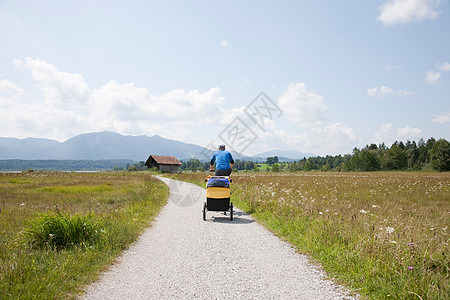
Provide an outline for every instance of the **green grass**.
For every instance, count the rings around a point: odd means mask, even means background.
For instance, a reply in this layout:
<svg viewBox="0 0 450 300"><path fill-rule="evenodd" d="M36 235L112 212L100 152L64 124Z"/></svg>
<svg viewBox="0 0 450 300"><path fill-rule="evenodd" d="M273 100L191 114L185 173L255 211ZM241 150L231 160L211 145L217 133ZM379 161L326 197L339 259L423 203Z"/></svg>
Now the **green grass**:
<svg viewBox="0 0 450 300"><path fill-rule="evenodd" d="M48 248L52 250L60 250L78 246L79 247L88 247L100 243L105 233L105 226L101 219L95 217L94 213L90 213L83 215L78 214L72 215L66 215L57 211L56 213L44 214L28 222L23 232L23 242L33 248L39 248L43 249Z"/></svg>
<svg viewBox="0 0 450 300"><path fill-rule="evenodd" d="M96 186L60 186L44 187L38 190L41 192L58 193L65 193L69 194L78 193L76 194L85 193L100 193L105 192L112 191L115 189L111 186L105 185L100 185Z"/></svg>
<svg viewBox="0 0 450 300"><path fill-rule="evenodd" d="M69 173L38 172L17 174L0 174L0 299L74 299L82 292L85 285L96 279L101 271L106 269L124 249L130 245L150 223L167 200L168 192L165 185L144 172L134 173L125 172L121 173Z"/></svg>
<svg viewBox="0 0 450 300"><path fill-rule="evenodd" d="M232 198L234 205L250 213L262 224L279 236L297 247L298 251L307 254L327 271L330 277L356 291L366 299L450 299L449 272L450 174L446 173L379 172L373 173L303 173L238 173L233 175ZM179 179L189 179L201 185L206 174L180 174Z"/></svg>

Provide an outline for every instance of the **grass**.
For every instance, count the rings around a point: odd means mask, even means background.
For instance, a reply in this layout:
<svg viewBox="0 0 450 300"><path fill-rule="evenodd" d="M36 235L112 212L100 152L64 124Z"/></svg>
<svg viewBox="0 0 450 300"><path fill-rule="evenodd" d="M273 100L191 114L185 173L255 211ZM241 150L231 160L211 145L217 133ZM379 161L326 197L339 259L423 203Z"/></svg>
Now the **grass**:
<svg viewBox="0 0 450 300"><path fill-rule="evenodd" d="M377 172L373 173L312 173L238 173L233 175L232 200L235 205L252 214L257 220L279 236L296 246L299 251L307 254L321 265L336 281L349 287L368 299L449 299L450 292L449 279L450 260L449 255L450 191L450 173ZM201 185L206 174L180 174L179 179L189 179Z"/></svg>
<svg viewBox="0 0 450 300"><path fill-rule="evenodd" d="M83 287L92 281L115 260L117 256L135 240L167 201L168 193L166 186L146 173L113 172L97 173L34 172L36 173L0 173L0 299L74 299L83 291Z"/></svg>
<svg viewBox="0 0 450 300"><path fill-rule="evenodd" d="M60 250L78 246L89 247L94 246L99 243L102 238L103 233L107 232L103 229L106 227L100 219L96 218L94 214L90 213L83 215L78 214L72 215L66 215L56 210L56 213L44 214L28 222L23 232L23 241L33 248L49 248L52 250Z"/></svg>

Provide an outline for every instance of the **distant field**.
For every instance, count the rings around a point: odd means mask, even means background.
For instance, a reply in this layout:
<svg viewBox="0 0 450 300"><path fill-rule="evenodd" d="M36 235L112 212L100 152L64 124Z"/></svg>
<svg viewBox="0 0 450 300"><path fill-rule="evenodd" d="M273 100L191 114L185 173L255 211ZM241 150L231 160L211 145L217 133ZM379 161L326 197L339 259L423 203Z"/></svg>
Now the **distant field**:
<svg viewBox="0 0 450 300"><path fill-rule="evenodd" d="M128 245L134 241L166 202L168 195L166 186L146 172L135 173L127 172L81 173L51 172L33 172L31 173L0 173L0 299L62 299L75 298L84 285L95 279L99 272L107 267Z"/></svg>
<svg viewBox="0 0 450 300"><path fill-rule="evenodd" d="M449 279L450 261L449 257L450 189L450 173L377 172L373 173L317 173L237 173L233 175L232 200L239 207L251 213L263 224L276 234L292 243L302 252L306 253L319 262L338 282L343 283L370 299L448 299L450 294ZM206 174L179 174L178 179L195 181L201 185Z"/></svg>

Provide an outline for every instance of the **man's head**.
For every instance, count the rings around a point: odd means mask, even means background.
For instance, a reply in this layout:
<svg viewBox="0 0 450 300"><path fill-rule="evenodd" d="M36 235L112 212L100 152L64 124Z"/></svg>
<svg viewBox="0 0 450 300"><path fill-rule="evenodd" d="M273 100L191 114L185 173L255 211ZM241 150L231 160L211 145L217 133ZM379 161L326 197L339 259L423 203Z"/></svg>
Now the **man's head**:
<svg viewBox="0 0 450 300"><path fill-rule="evenodd" d="M225 145L219 145L218 148L218 150L225 150Z"/></svg>

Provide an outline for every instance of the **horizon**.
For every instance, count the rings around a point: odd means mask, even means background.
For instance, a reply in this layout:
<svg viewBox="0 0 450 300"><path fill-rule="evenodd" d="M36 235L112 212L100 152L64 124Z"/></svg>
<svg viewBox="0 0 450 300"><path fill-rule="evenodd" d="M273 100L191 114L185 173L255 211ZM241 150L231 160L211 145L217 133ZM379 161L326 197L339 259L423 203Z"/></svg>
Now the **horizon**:
<svg viewBox="0 0 450 300"><path fill-rule="evenodd" d="M82 135L96 134L105 133L110 133L117 134L123 136L138 137L142 136L151 138L156 136L168 140L190 144L201 147L204 147L197 144L186 142L179 140L166 138L156 134L152 136L143 135L121 134L113 131L105 130L106 131L94 132L88 132L79 134L69 138L63 141L59 141L54 139L49 138L29 137L22 138L6 137L0 137L0 138L13 139L23 140L28 139L42 139L54 141L61 143L67 142L69 140ZM266 158L268 157L257 156L263 154L265 155L270 152L290 152L292 153L297 152L302 155L305 155L305 157L310 157L308 156L317 157L334 156L352 154L351 152L347 153L341 153L333 155L329 154L324 155L320 155L313 153L305 152L298 150L291 150L275 149L270 150L247 155L245 153L244 156L251 158ZM423 139L424 143L430 139L440 140L440 138L429 137L427 138L420 138L416 140L407 140L405 141L401 140L397 140L392 143L403 143L412 142L416 143ZM386 143L382 142L374 145L378 147L383 144L390 148L392 145L384 144ZM279 155L275 155L284 158L291 159L295 159L295 158ZM365 145L365 146L358 148L360 150L365 147L371 145L369 144ZM243 155L242 153L238 153L236 154ZM353 146L352 150L355 148Z"/></svg>
<svg viewBox="0 0 450 300"><path fill-rule="evenodd" d="M434 0L384 0L377 2L342 3L329 0L324 2L280 1L273 3L210 2L202 0L193 2L150 3L142 0L131 3L111 3L67 1L63 2L51 0L44 5L30 0L18 2L8 0L0 2L0 70L0 135L16 138L45 138L62 142L81 134L106 131L127 135L159 136L208 148L221 143L231 145L232 150L249 156L273 150L313 153L318 156L348 154L367 145L433 138L450 140L450 34L450 7L448 1Z"/></svg>

